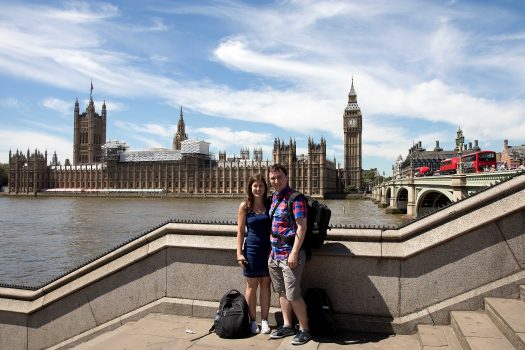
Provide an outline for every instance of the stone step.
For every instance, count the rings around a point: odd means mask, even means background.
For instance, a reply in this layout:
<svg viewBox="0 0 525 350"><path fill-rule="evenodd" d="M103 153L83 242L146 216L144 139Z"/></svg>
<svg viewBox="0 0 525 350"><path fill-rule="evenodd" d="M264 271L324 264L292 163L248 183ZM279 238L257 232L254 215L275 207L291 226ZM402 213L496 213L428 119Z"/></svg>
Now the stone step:
<svg viewBox="0 0 525 350"><path fill-rule="evenodd" d="M515 350L515 348L493 322L486 313L474 311L451 311L451 325L463 349L468 350Z"/></svg>
<svg viewBox="0 0 525 350"><path fill-rule="evenodd" d="M522 301L525 301L525 285L521 285L520 288L520 297Z"/></svg>
<svg viewBox="0 0 525 350"><path fill-rule="evenodd" d="M490 298L485 298L485 309L487 314L501 331L514 346L516 349L525 350L525 304L522 300L514 299Z"/></svg>
<svg viewBox="0 0 525 350"><path fill-rule="evenodd" d="M461 346L451 327L450 326L432 325L419 325L417 326L420 345L420 350L462 350Z"/></svg>

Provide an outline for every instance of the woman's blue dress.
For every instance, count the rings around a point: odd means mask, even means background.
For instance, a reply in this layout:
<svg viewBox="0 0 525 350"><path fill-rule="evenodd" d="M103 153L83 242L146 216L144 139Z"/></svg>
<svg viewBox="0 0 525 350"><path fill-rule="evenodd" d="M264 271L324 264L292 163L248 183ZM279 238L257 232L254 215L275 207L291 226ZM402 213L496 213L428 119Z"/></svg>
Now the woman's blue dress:
<svg viewBox="0 0 525 350"><path fill-rule="evenodd" d="M257 214L253 212L249 212L246 216L247 235L244 244L244 255L247 261L247 264L244 269L244 276L249 277L256 277L269 276L268 263L268 258L271 247L270 244L271 219L267 213Z"/></svg>

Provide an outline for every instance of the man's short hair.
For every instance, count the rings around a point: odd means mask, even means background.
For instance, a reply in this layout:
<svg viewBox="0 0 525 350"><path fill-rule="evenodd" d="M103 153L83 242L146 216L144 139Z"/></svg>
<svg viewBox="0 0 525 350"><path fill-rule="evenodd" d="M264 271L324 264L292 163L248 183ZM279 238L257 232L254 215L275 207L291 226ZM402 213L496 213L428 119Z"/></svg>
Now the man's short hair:
<svg viewBox="0 0 525 350"><path fill-rule="evenodd" d="M282 165L278 163L276 164L271 165L269 170L270 172L281 171L287 176L287 172L286 168Z"/></svg>

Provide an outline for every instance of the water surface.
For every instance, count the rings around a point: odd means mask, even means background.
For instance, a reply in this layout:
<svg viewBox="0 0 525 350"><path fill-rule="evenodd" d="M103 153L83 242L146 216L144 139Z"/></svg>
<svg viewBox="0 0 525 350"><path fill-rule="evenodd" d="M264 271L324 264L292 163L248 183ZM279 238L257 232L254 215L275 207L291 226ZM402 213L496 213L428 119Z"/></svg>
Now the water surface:
<svg viewBox="0 0 525 350"><path fill-rule="evenodd" d="M20 197L0 196L0 283L30 286L38 286L106 252L116 246L132 238L169 219L181 219L215 221L236 221L239 199L220 199L216 198L198 199L146 198L40 197ZM368 200L322 200L332 211L331 224L378 225L398 225L401 221L400 215L387 215L372 202Z"/></svg>

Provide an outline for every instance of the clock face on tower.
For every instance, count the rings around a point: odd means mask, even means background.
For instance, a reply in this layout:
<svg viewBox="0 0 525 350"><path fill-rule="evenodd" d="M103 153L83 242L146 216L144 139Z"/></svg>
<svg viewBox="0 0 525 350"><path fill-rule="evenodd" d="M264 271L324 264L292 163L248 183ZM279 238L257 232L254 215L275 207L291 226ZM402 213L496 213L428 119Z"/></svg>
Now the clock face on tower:
<svg viewBox="0 0 525 350"><path fill-rule="evenodd" d="M348 126L351 127L356 127L357 125L357 119L355 118L350 118L348 122Z"/></svg>

